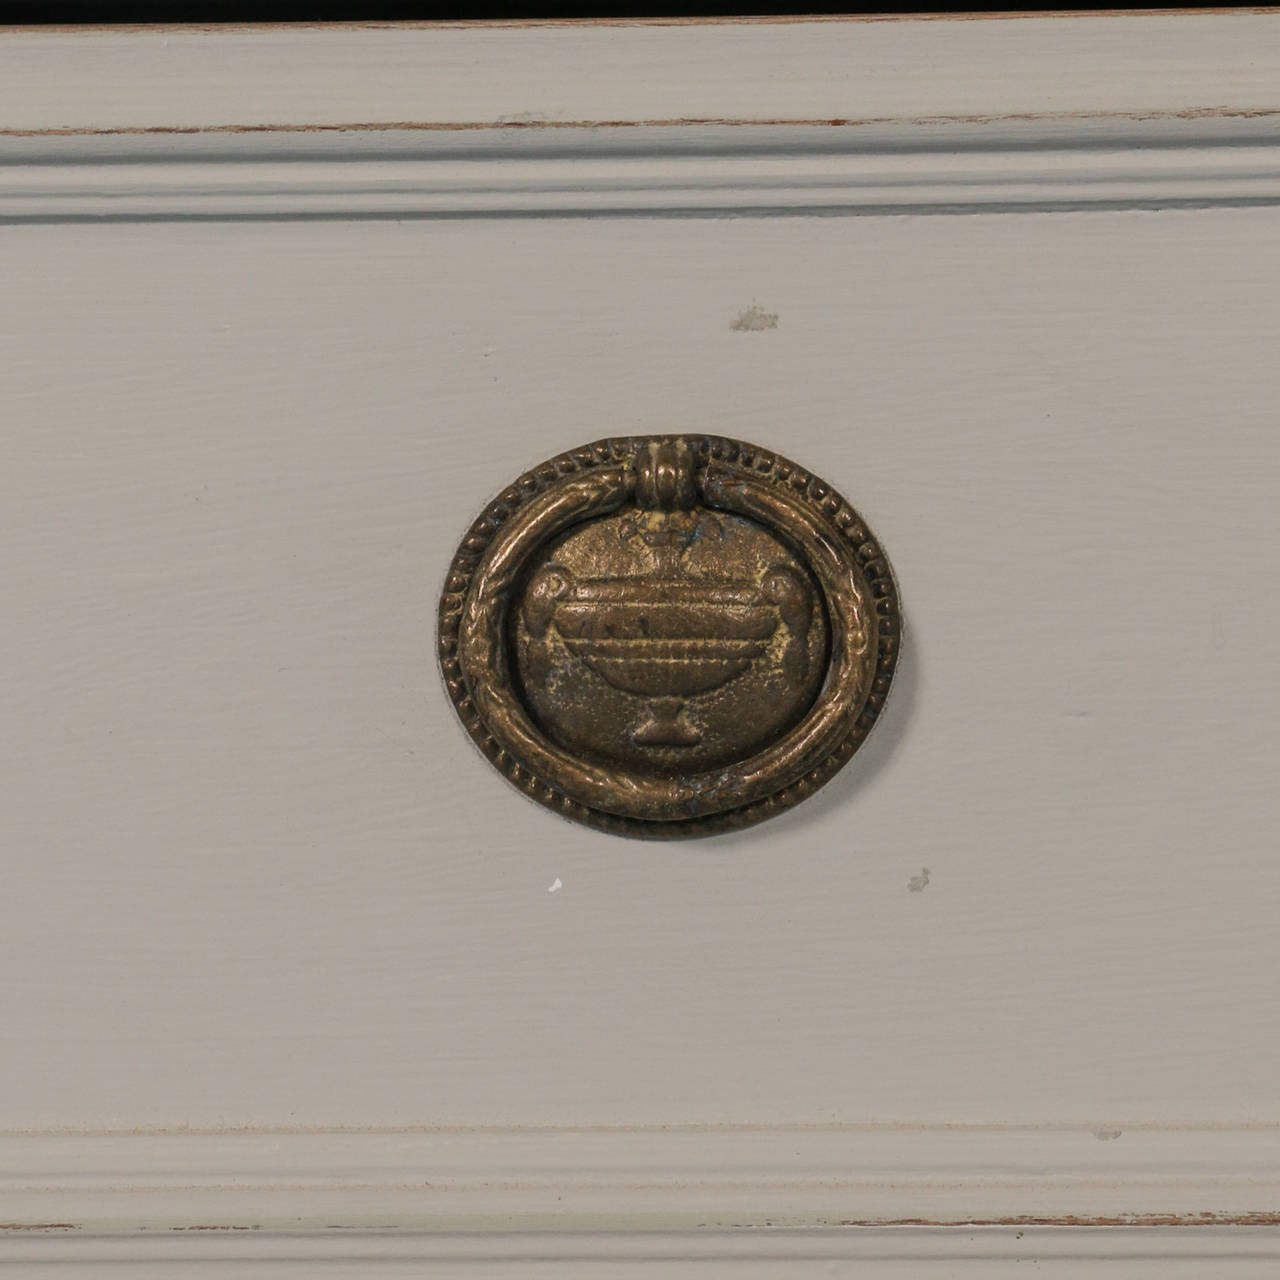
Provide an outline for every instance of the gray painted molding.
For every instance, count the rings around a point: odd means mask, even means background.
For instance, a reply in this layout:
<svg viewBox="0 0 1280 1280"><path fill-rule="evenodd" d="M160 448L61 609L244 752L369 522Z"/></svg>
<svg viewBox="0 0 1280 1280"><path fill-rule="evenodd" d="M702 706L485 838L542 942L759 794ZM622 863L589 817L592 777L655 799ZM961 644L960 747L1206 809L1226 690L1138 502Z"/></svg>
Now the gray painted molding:
<svg viewBox="0 0 1280 1280"><path fill-rule="evenodd" d="M1213 117L1191 120L1047 120L997 124L931 123L854 126L677 126L448 130L418 129L121 134L0 138L0 221L9 223L463 218L646 217L945 214L1260 206L1280 203L1280 118Z"/></svg>

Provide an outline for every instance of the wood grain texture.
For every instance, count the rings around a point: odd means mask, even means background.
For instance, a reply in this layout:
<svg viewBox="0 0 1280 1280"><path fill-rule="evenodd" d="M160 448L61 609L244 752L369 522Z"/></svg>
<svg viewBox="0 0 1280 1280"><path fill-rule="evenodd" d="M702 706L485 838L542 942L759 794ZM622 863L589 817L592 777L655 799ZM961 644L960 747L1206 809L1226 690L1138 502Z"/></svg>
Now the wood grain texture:
<svg viewBox="0 0 1280 1280"><path fill-rule="evenodd" d="M1049 114L1136 114L1275 109L1280 78L1280 13L1255 11L1188 14L1037 17L1015 21L823 22L553 27L185 29L0 32L0 130L94 130L428 123L629 122L657 120L869 120Z"/></svg>

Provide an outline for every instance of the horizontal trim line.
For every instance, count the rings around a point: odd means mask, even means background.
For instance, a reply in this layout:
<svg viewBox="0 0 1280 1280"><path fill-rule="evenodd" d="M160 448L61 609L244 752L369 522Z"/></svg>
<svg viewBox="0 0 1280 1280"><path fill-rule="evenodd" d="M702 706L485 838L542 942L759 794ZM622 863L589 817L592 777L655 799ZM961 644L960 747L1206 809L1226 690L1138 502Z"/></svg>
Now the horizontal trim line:
<svg viewBox="0 0 1280 1280"><path fill-rule="evenodd" d="M387 1136L470 1135L515 1136L551 1134L592 1135L746 1135L766 1133L789 1134L984 1134L988 1135L1134 1133L1181 1134L1280 1134L1280 1120L1165 1122L1107 1118L1105 1123L940 1122L882 1121L827 1121L630 1124L500 1124L431 1123L387 1125L367 1124L286 1125L256 1124L209 1126L146 1125L113 1127L57 1127L22 1129L0 1129L0 1139L161 1138L268 1136Z"/></svg>
<svg viewBox="0 0 1280 1280"><path fill-rule="evenodd" d="M781 205L715 209L675 206L640 206L611 210L590 210L569 207L538 210L409 212L396 211L350 212L339 209L313 213L301 211L243 212L232 210L200 213L110 214L0 216L0 226L66 226L189 223L392 222L539 220L543 219L582 220L655 219L696 220L732 218L743 219L878 217L960 217L997 214L1129 213L1197 212L1212 209L1245 210L1280 206L1280 197L1247 199L1173 199L1103 202L1056 202L938 205L925 208L907 204L807 207Z"/></svg>
<svg viewBox="0 0 1280 1280"><path fill-rule="evenodd" d="M18 35L33 31L47 33L118 33L166 35L196 31L211 34L249 34L276 31L392 31L634 28L795 26L900 23L974 22L1088 18L1160 18L1184 16L1264 15L1280 12L1278 6L1196 7L1023 10L948 12L843 14L663 16L508 19L351 21L138 23L45 24L38 27L0 24L0 35Z"/></svg>
<svg viewBox="0 0 1280 1280"><path fill-rule="evenodd" d="M930 122L855 127L695 124L600 131L581 127L450 130L233 130L190 133L0 137L0 222L12 224L117 222L672 217L879 216L1268 207L1280 203L1280 132L1271 116L1214 113L1189 118L1029 120L996 123Z"/></svg>
<svg viewBox="0 0 1280 1280"><path fill-rule="evenodd" d="M1122 1266L1143 1262L1208 1263L1215 1280L1258 1276L1257 1262L1280 1260L1280 1235L1247 1222L1207 1222L1188 1232L1181 1224L1120 1225L1071 1221L1049 1225L1020 1220L1008 1223L950 1226L910 1223L872 1227L732 1230L700 1228L643 1232L620 1223L605 1230L576 1229L569 1224L545 1232L505 1230L497 1223L469 1232L437 1233L390 1227L379 1230L332 1228L267 1230L254 1223L212 1223L173 1228L163 1233L114 1234L71 1231L36 1233L40 1238L0 1237L0 1261L72 1265L148 1263L256 1265L255 1274L273 1275L273 1263L293 1269L301 1262L321 1276L364 1274L369 1264L482 1264L486 1276L522 1276L531 1265L590 1264L611 1270L626 1264L678 1264L701 1275L711 1263L717 1275L732 1274L726 1268L740 1262L744 1274L759 1275L760 1264L772 1262L779 1274L802 1277L831 1274L831 1263L877 1265L876 1274L918 1278L921 1264L941 1263L945 1269L928 1268L927 1275L983 1275L983 1264L1014 1264L1021 1270L1049 1260L1101 1264L1107 1275L1123 1275Z"/></svg>
<svg viewBox="0 0 1280 1280"><path fill-rule="evenodd" d="M1002 115L939 115L914 117L818 118L727 118L715 117L557 120L553 119L426 121L379 121L302 124L276 123L244 124L213 124L197 126L126 126L106 128L54 128L32 129L0 128L0 138L83 138L265 134L314 134L388 132L466 132L484 130L595 130L664 128L855 128L884 125L909 127L953 124L1068 123L1082 121L1111 121L1141 123L1150 121L1260 119L1280 116L1280 107L1203 106L1183 109L1118 112L1027 112Z"/></svg>
<svg viewBox="0 0 1280 1280"><path fill-rule="evenodd" d="M652 1231L745 1226L989 1223L1200 1224L1280 1225L1280 1131L1276 1126L1208 1131L1138 1129L1111 1123L1091 1130L762 1126L636 1129L559 1128L207 1133L5 1136L0 1223L21 1231L171 1230L216 1225L273 1230L519 1231L571 1226Z"/></svg>

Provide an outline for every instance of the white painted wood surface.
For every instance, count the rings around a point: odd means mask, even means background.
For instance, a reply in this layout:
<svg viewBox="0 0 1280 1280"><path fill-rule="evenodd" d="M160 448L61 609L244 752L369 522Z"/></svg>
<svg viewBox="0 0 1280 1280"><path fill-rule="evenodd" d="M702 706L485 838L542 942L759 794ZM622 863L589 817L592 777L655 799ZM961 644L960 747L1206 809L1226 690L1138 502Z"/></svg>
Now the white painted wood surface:
<svg viewBox="0 0 1280 1280"><path fill-rule="evenodd" d="M852 20L466 25L453 27L375 24L334 27L7 31L0 40L0 105L6 130L102 130L285 126L303 128L412 122L425 125L631 122L661 120L888 120L1064 114L1167 114L1275 111L1280 58L1274 10L1209 13L1073 15L939 21Z"/></svg>
<svg viewBox="0 0 1280 1280"><path fill-rule="evenodd" d="M725 73L648 115L732 117L740 49L797 49L817 31L858 50L867 31L923 58L946 31L1035 44L1044 70L1079 32L1112 32L1091 98L1102 119L932 126L450 131L5 138L0 146L2 344L0 838L9 878L0 906L0 1221L31 1229L0 1236L0 1259L101 1273L164 1257L202 1267L438 1266L515 1274L805 1273L850 1258L889 1274L1045 1273L1274 1275L1275 1235L1206 1226L1108 1237L937 1232L924 1238L835 1223L1271 1221L1280 1188L1275 767L1280 745L1276 580L1280 283L1276 129L1263 117L1135 121L1119 66L1168 67L1142 51L1187 38L1185 93L1146 102L1164 114L1280 102L1225 68L1246 28L1264 64L1280 15L514 31L373 32L5 34L0 66L103 50L77 116L0 85L0 126L142 128L167 100L173 124L220 127L258 57L288 46L289 111L307 109L308 50L346 48L353 72L334 109L365 113L399 82L359 60L393 33L416 62L474 48L472 79L500 94L511 42L562 39L559 68L648 57L652 39L721 40ZM886 542L902 585L909 638L891 708L864 752L820 797L757 830L680 847L643 846L575 828L524 801L469 747L446 702L432 658L434 601L457 538L490 494L542 457L603 434L687 428L735 434L786 452L847 492ZM907 116L1077 111L1050 75L1036 106L1016 69L1003 101L973 106L980 54L970 47L903 108L887 61L857 89ZM210 70L188 97L146 76L129 100L112 67L157 57L169 37ZM557 111L600 121L620 106L591 84ZM776 329L734 328L752 305L779 316ZM482 118L456 83L456 120Z"/></svg>

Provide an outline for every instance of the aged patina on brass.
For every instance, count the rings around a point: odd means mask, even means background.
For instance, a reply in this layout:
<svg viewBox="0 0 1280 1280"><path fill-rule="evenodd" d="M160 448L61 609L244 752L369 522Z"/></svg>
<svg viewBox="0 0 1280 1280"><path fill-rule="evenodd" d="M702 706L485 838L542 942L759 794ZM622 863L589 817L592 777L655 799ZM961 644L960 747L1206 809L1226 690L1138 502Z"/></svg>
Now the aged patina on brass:
<svg viewBox="0 0 1280 1280"><path fill-rule="evenodd" d="M689 435L610 438L562 454L521 477L490 504L468 532L452 563L440 605L439 640L443 676L462 721L495 766L534 799L571 818L619 834L663 838L707 834L752 824L804 799L829 779L859 748L886 701L899 648L900 620L896 587L883 551L858 514L830 486L775 453L726 438Z"/></svg>

